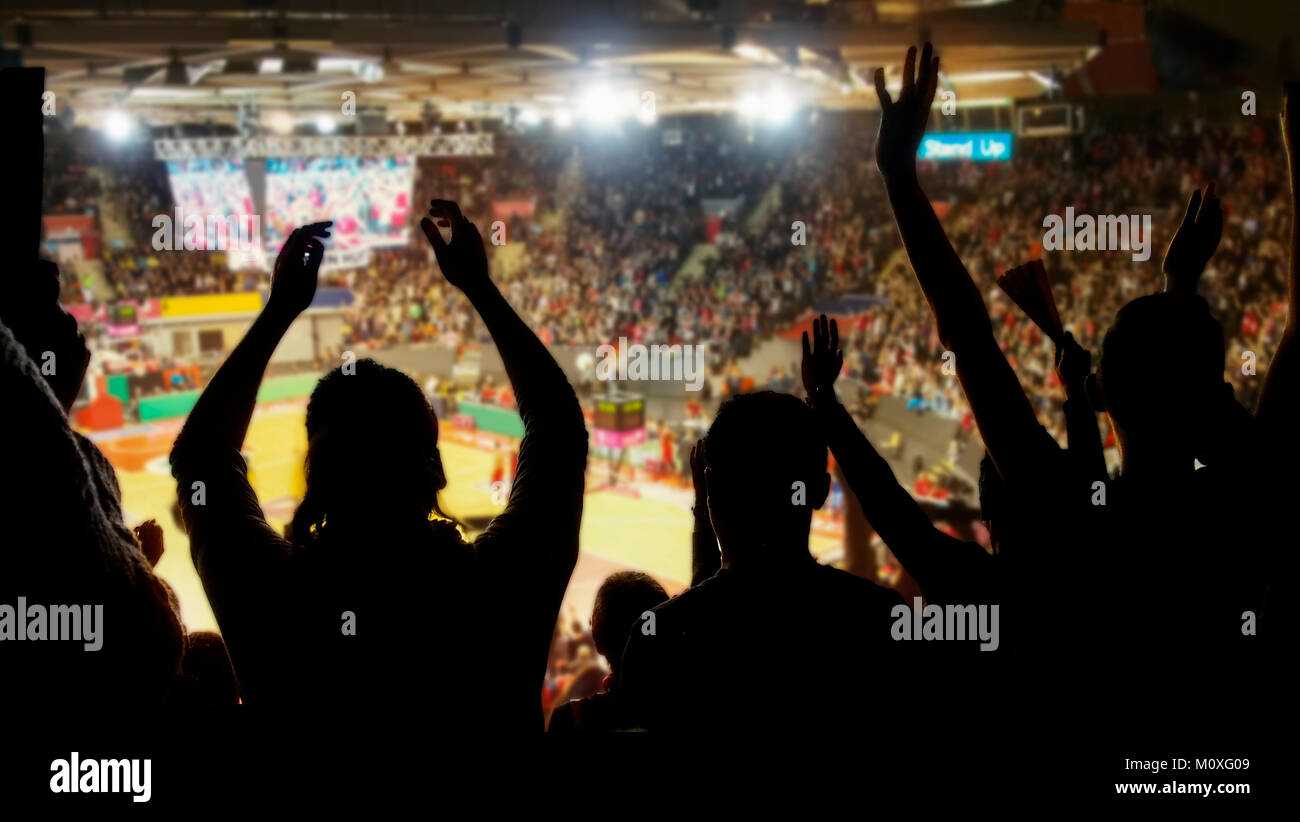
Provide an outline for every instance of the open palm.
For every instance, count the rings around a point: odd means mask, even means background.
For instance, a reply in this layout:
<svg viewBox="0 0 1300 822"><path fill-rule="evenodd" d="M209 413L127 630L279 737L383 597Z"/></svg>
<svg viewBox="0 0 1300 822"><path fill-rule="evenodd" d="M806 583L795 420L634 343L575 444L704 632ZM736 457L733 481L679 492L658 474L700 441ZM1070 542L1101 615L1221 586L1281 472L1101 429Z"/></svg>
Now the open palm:
<svg viewBox="0 0 1300 822"><path fill-rule="evenodd" d="M887 176L893 173L915 168L915 158L924 133L937 87L939 58L933 54L933 46L928 42L922 47L919 71L916 66L918 50L914 47L909 48L904 62L902 87L897 100L893 100L886 88L884 71L881 67L875 71L874 80L882 114L876 145L877 168Z"/></svg>

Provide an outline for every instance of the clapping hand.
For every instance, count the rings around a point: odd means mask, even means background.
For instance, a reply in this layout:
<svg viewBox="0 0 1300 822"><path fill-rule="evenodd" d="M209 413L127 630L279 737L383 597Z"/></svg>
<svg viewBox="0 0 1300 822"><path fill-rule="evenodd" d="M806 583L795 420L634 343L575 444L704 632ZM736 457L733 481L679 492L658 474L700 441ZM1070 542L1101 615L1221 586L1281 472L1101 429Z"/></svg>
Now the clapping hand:
<svg viewBox="0 0 1300 822"><path fill-rule="evenodd" d="M471 291L488 282L488 265L483 241L477 227L464 216L455 202L446 200L432 200L429 215L421 219L421 227L433 248L441 270L449 283L463 291ZM450 242L444 240L439 227L448 227L452 230Z"/></svg>
<svg viewBox="0 0 1300 822"><path fill-rule="evenodd" d="M1194 293L1200 277L1219 244L1223 228L1223 214L1220 202L1215 193L1215 182L1210 182L1205 189L1203 197L1200 189L1195 190L1190 197L1184 217L1166 252L1163 263L1163 270L1166 276L1166 291Z"/></svg>
<svg viewBox="0 0 1300 822"><path fill-rule="evenodd" d="M133 530L146 558L151 566L156 566L164 551L164 537L163 532L156 520L150 519L136 526Z"/></svg>
<svg viewBox="0 0 1300 822"><path fill-rule="evenodd" d="M315 295L319 270L325 249L322 239L329 237L330 220L300 227L294 230L284 244L276 260L266 309L289 318L294 318L309 307Z"/></svg>

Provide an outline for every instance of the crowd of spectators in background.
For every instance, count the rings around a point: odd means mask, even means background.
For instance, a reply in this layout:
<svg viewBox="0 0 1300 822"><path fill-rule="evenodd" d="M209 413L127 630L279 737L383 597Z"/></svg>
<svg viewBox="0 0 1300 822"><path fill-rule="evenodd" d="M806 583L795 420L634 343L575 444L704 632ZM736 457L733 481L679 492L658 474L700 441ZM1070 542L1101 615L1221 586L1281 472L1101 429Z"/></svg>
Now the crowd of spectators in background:
<svg viewBox="0 0 1300 822"><path fill-rule="evenodd" d="M794 323L818 302L865 294L870 304L845 322L846 372L879 393L899 396L915 411L970 421L957 381L932 366L943 354L931 319L919 304L871 157L872 128L865 115L820 115L799 144L753 133L724 118L704 118L670 146L654 131L601 142L502 135L495 158L420 159L415 201L445 196L458 200L487 238L501 219L505 243L490 246L505 294L546 343L596 345L619 340L708 344L711 373L726 378L757 343ZM1157 129L1094 128L1084 136L1019 141L1011 163L921 163L922 180L945 210L945 225L988 301L1003 346L1049 431L1065 436L1052 346L994 285L1000 273L1042 253L1043 216L1067 209L1089 214L1154 213L1152 249L1162 249L1178 216L1166 210L1204 179L1232 179L1232 187L1221 190L1227 214L1223 245L1205 278L1216 287L1214 309L1229 332L1228 365L1243 404L1259 381L1239 380L1244 353L1268 360L1285 317L1279 294L1286 227L1280 141L1270 130L1188 121ZM356 296L343 343L360 349L426 341L457 348L489 341L463 297L445 284L413 230L409 246L376 250L362 269L321 272L325 285L350 287ZM231 271L222 253L158 253L148 247L152 216L171 208L164 165L139 158L115 170L107 196L118 201L139 245L104 252L105 274L117 299L259 290L266 286L263 271ZM1152 274L1133 264L1127 251L1045 255L1063 321L1085 348L1100 344L1098 319L1151 287ZM67 171L47 177L47 201L56 212L95 205L99 178L67 147ZM706 225L717 200L734 205L719 212L710 249L688 264L693 248L707 240ZM498 204L526 202L532 209L497 214ZM65 284L65 303L81 302L85 292Z"/></svg>

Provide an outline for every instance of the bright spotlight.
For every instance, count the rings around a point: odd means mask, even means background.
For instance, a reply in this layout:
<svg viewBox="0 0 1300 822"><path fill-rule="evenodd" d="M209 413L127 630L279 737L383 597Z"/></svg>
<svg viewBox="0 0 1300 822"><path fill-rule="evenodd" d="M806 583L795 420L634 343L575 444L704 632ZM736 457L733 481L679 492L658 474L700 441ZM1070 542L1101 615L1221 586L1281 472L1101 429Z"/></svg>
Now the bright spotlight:
<svg viewBox="0 0 1300 822"><path fill-rule="evenodd" d="M763 104L756 95L748 94L741 97L737 105L737 110L740 116L746 120L753 120L758 118L761 114L763 110Z"/></svg>
<svg viewBox="0 0 1300 822"><path fill-rule="evenodd" d="M366 83L376 83L382 81L385 76L385 72L382 66L377 63L371 62L366 62L359 65L356 72L359 79Z"/></svg>
<svg viewBox="0 0 1300 822"><path fill-rule="evenodd" d="M620 101L606 86L592 86L582 96L582 110L585 118L594 124L605 125L612 124L620 115Z"/></svg>
<svg viewBox="0 0 1300 822"><path fill-rule="evenodd" d="M329 134L334 132L336 128L336 124L333 118L327 115L322 114L317 117L315 121L316 127L320 134Z"/></svg>
<svg viewBox="0 0 1300 822"><path fill-rule="evenodd" d="M781 125L788 121L794 113L793 103L785 93L778 91L768 93L763 103L763 115L765 120L774 125Z"/></svg>
<svg viewBox="0 0 1300 822"><path fill-rule="evenodd" d="M567 129L572 126L573 120L572 113L567 109L563 108L555 109L554 116L554 124L556 128L562 130Z"/></svg>
<svg viewBox="0 0 1300 822"><path fill-rule="evenodd" d="M271 115L268 120L268 126L274 133L282 135L288 135L293 131L294 125L294 121L291 115L286 112L276 112Z"/></svg>
<svg viewBox="0 0 1300 822"><path fill-rule="evenodd" d="M518 114L517 121L521 126L533 127L537 126L541 121L541 116L537 110L530 108L525 108Z"/></svg>
<svg viewBox="0 0 1300 822"><path fill-rule="evenodd" d="M120 142L126 140L132 133L134 125L130 117L120 110L114 110L107 113L103 122L103 128L107 136L114 142Z"/></svg>

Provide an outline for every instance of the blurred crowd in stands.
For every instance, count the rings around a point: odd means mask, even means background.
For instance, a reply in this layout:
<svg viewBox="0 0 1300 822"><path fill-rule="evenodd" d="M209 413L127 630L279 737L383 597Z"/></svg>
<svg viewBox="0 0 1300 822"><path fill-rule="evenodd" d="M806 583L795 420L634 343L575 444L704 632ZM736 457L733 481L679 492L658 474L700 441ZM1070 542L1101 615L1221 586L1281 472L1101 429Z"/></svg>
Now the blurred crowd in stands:
<svg viewBox="0 0 1300 822"><path fill-rule="evenodd" d="M870 385L874 393L901 396L918 413L938 413L969 424L969 412L956 381L932 366L943 354L929 312L922 310L870 156L874 126L867 114L821 115L797 141L749 131L727 118L702 118L670 146L657 130L602 140L500 135L495 158L421 158L414 200L456 199L485 236L503 292L545 343L595 345L618 340L708 344L711 374L724 395L740 388L737 361L814 308L853 295L869 297L844 316L846 373ZM1206 273L1218 316L1229 331L1228 374L1240 377L1244 351L1269 360L1285 317L1281 294L1286 223L1281 144L1272 130L1189 121L1154 129L1094 129L1072 138L1019 139L1010 163L921 163L922 181L940 207L952 240L983 290L1003 346L1050 432L1065 436L1052 345L995 285L998 274L1042 253L1043 217L1073 207L1078 214L1153 213L1153 254L1162 251L1179 216L1167 209L1209 179L1232 180L1220 190L1227 216L1221 250ZM137 246L104 251L104 274L117 299L264 290L265 272L230 270L221 253L155 252L149 246L152 216L172 208L164 164L141 157L114 165L104 192L88 157L61 145L62 168L47 177L47 214L92 209L105 198L114 200ZM416 230L408 247L377 250L363 269L322 272L323 285L348 287L356 294L342 343L360 349L426 341L453 347L489 341L462 294L445 284ZM1095 352L1100 345L1098 321L1138 294L1150 292L1156 269L1134 264L1128 251L1049 253L1044 257L1064 323L1082 344ZM794 372L748 375L756 386L791 387ZM64 302L81 302L86 291L65 283ZM1235 380L1242 403L1259 382Z"/></svg>

